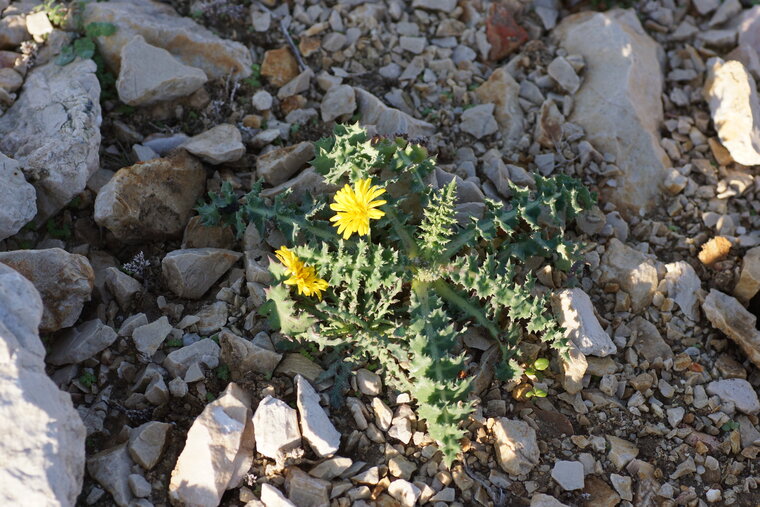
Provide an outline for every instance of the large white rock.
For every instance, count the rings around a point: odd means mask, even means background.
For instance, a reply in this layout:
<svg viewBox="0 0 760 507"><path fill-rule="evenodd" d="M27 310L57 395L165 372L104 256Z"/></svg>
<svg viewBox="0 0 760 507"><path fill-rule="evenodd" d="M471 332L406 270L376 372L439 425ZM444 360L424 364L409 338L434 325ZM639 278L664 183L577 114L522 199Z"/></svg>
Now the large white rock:
<svg viewBox="0 0 760 507"><path fill-rule="evenodd" d="M282 401L268 395L261 400L253 416L253 421L256 443L256 451L264 456L281 462L286 454L300 447L301 443L301 435L298 424L297 412Z"/></svg>
<svg viewBox="0 0 760 507"><path fill-rule="evenodd" d="M721 331L738 344L747 356L756 366L760 367L760 332L756 328L756 316L747 311L737 299L712 288L702 304L702 308L707 318L713 326Z"/></svg>
<svg viewBox="0 0 760 507"><path fill-rule="evenodd" d="M107 228L122 242L142 242L148 240L162 240L180 237L189 219L193 209L205 188L206 173L199 161L183 151L171 156L152 160L120 169L100 190L94 203L94 218L97 224Z"/></svg>
<svg viewBox="0 0 760 507"><path fill-rule="evenodd" d="M570 54L582 54L586 63L584 82L574 97L574 108L569 120L583 128L589 141L599 150L614 155L623 174L617 177L617 187L605 187L603 199L615 203L621 212L636 214L641 210L651 211L657 204L660 194L660 186L671 163L661 146L658 131L663 119L661 96L663 90L662 59L664 55L660 46L646 34L633 10L614 9L606 12L584 12L566 17L554 30L554 34L563 48Z"/></svg>
<svg viewBox="0 0 760 507"><path fill-rule="evenodd" d="M185 446L173 470L169 487L169 496L173 504L201 507L217 507L225 491L238 486L240 481L250 468L253 458L253 426L251 420L250 396L235 383L230 383L218 399L208 404L194 422L187 435Z"/></svg>
<svg viewBox="0 0 760 507"><path fill-rule="evenodd" d="M84 471L86 430L67 393L61 392L45 373L44 348L37 331L43 312L43 303L32 283L10 267L0 264L0 431L4 437L0 441L0 456L5 457L0 472L0 505L74 505L82 487Z"/></svg>
<svg viewBox="0 0 760 507"><path fill-rule="evenodd" d="M500 418L495 421L493 429L495 439L494 444L497 460L502 469L509 474L515 476L526 475L539 463L540 453L534 429L524 422L519 420L511 420L507 418Z"/></svg>
<svg viewBox="0 0 760 507"><path fill-rule="evenodd" d="M552 306L560 324L564 329L564 336L575 344L583 354L604 357L617 352L617 348L609 336L601 326L594 312L593 305L588 295L580 288L558 290L552 297Z"/></svg>
<svg viewBox="0 0 760 507"><path fill-rule="evenodd" d="M118 72L121 62L121 49L137 34L142 35L148 44L165 49L186 65L202 69L210 79L217 79L232 74L242 77L250 76L252 61L249 50L242 44L220 38L188 17L180 17L173 8L168 5L150 0L113 0L108 2L96 2L88 3L84 11L84 25L94 22L114 23L118 28L114 34L97 38L98 48L109 67Z"/></svg>
<svg viewBox="0 0 760 507"><path fill-rule="evenodd" d="M200 88L208 79L203 70L183 64L167 51L148 44L142 36L136 34L121 50L121 66L116 86L119 97L123 103L135 106L149 105L158 102L171 100L189 95Z"/></svg>
<svg viewBox="0 0 760 507"><path fill-rule="evenodd" d="M710 382L706 389L708 394L719 396L723 402L732 402L738 410L747 414L757 414L760 410L760 402L757 394L753 387L747 380L736 378L728 379Z"/></svg>
<svg viewBox="0 0 760 507"><path fill-rule="evenodd" d="M95 74L96 66L93 61L79 59L63 67L52 62L33 69L27 76L18 99L0 119L0 150L20 163L27 178L37 190L37 212L36 223L42 223L61 209L84 189L89 178L99 167L100 126L101 122L100 85Z"/></svg>
<svg viewBox="0 0 760 507"><path fill-rule="evenodd" d="M37 211L36 204L36 192L34 187L26 180L18 162L0 153L0 202L4 204L0 209L0 240L12 236L33 219Z"/></svg>
<svg viewBox="0 0 760 507"><path fill-rule="evenodd" d="M725 62L719 58L708 60L708 73L703 90L703 94L710 107L715 127L722 144L730 153L733 159L743 165L760 165L760 100L758 96L755 81L741 62L734 60Z"/></svg>
<svg viewBox="0 0 760 507"><path fill-rule="evenodd" d="M44 304L44 311L39 327L42 332L51 332L74 325L81 313L85 302L89 301L94 284L94 272L86 257L76 254L71 254L60 248L39 250L23 250L0 252L0 264L5 264L19 272L27 279L31 281L41 296Z"/></svg>
<svg viewBox="0 0 760 507"><path fill-rule="evenodd" d="M320 397L309 382L302 375L296 375L297 403L303 436L317 455L321 457L331 457L338 451L340 444L340 435L320 405Z"/></svg>

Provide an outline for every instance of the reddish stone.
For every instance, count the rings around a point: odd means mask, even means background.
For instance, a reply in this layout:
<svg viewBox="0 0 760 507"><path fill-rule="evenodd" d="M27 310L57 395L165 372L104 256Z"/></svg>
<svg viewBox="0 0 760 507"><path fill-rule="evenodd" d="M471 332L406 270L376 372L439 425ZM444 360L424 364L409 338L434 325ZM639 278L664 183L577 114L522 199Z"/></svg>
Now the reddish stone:
<svg viewBox="0 0 760 507"><path fill-rule="evenodd" d="M516 50L530 38L527 31L515 21L513 14L507 7L501 4L492 4L489 11L489 15L486 21L486 31L487 39L491 46L489 57L490 60L499 60L507 56Z"/></svg>

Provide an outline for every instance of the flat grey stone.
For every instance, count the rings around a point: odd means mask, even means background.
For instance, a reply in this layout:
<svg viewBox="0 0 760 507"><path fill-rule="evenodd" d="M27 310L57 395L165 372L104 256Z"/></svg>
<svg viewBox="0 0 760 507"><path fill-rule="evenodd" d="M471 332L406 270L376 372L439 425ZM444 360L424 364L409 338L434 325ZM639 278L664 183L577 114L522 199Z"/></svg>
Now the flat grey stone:
<svg viewBox="0 0 760 507"><path fill-rule="evenodd" d="M70 330L61 338L56 341L46 359L48 363L56 365L73 364L81 362L92 357L109 346L117 339L118 335L113 329L98 319L85 322Z"/></svg>

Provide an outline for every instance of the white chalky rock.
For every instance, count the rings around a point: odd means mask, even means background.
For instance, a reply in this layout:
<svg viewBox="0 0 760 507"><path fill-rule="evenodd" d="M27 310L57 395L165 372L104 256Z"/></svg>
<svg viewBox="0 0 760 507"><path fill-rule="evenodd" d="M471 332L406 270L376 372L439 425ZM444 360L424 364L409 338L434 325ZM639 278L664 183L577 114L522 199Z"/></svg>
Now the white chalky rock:
<svg viewBox="0 0 760 507"><path fill-rule="evenodd" d="M496 419L493 429L495 440L494 444L498 463L504 471L514 476L527 475L539 462L540 453L535 432L527 423L519 420L512 420L505 418Z"/></svg>
<svg viewBox="0 0 760 507"><path fill-rule="evenodd" d="M142 106L175 99L187 96L199 89L207 80L206 74L200 69L184 65L167 51L148 44L142 36L137 35L121 49L121 65L116 87L120 100L127 104L135 106Z"/></svg>
<svg viewBox="0 0 760 507"><path fill-rule="evenodd" d="M757 393L749 382L743 379L736 378L728 379L710 382L706 389L708 394L719 396L723 402L732 402L738 410L747 414L757 414L760 410L760 404Z"/></svg>
<svg viewBox="0 0 760 507"><path fill-rule="evenodd" d="M755 247L746 252L742 260L742 268L739 280L734 290L734 295L743 302L747 302L755 296L760 289L760 247Z"/></svg>
<svg viewBox="0 0 760 507"><path fill-rule="evenodd" d="M22 227L33 219L37 211L36 202L36 192L34 187L26 180L18 162L0 153L0 201L3 205L0 209L0 240L15 235Z"/></svg>
<svg viewBox="0 0 760 507"><path fill-rule="evenodd" d="M230 124L221 124L200 134L190 138L182 147L189 152L201 158L207 162L214 165L237 161L244 155L246 150L245 146L242 142L242 136L238 128Z"/></svg>
<svg viewBox="0 0 760 507"><path fill-rule="evenodd" d="M583 354L603 357L617 353L617 348L609 336L601 326L594 312L593 305L588 295L580 288L559 290L552 298L552 306L561 326L565 329L564 333L565 337L574 343Z"/></svg>
<svg viewBox="0 0 760 507"><path fill-rule="evenodd" d="M557 461L554 466L551 473L552 478L566 491L570 491L584 488L584 471L583 464L577 461Z"/></svg>
<svg viewBox="0 0 760 507"><path fill-rule="evenodd" d="M697 321L699 316L698 311L699 302L697 297L701 287L701 281L693 267L684 261L680 261L671 263L665 265L667 272L665 278L669 297L673 299L680 308L683 313L693 321Z"/></svg>
<svg viewBox="0 0 760 507"><path fill-rule="evenodd" d="M760 332L756 328L757 317L745 309L737 299L713 288L703 302L702 308L707 318L713 326L721 331L738 344L747 356L756 366L760 367Z"/></svg>
<svg viewBox="0 0 760 507"><path fill-rule="evenodd" d="M303 436L317 455L321 457L330 457L336 453L340 445L340 434L335 428L320 404L320 397L308 381L302 375L296 375L297 403Z"/></svg>
<svg viewBox="0 0 760 507"><path fill-rule="evenodd" d="M298 424L297 412L282 401L267 395L259 404L253 416L253 423L256 440L256 451L266 457L279 461L283 460L284 455L291 451L300 447L301 443L301 434Z"/></svg>
<svg viewBox="0 0 760 507"><path fill-rule="evenodd" d="M755 82L742 63L734 60L725 62L719 58L708 60L708 72L703 91L704 96L709 105L717 132L722 144L730 153L733 159L743 165L760 165L760 105Z"/></svg>
<svg viewBox="0 0 760 507"><path fill-rule="evenodd" d="M240 481L249 470L253 459L253 429L251 421L250 396L235 383L230 383L220 397L207 405L194 422L187 435L185 446L173 470L169 487L169 496L173 504L203 507L217 507L225 490L239 486Z"/></svg>

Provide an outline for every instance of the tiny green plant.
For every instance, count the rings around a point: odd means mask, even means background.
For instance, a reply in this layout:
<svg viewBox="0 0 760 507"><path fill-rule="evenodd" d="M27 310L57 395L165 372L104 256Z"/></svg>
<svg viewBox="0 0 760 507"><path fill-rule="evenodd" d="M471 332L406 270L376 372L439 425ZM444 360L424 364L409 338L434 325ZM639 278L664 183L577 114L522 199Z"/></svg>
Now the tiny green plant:
<svg viewBox="0 0 760 507"><path fill-rule="evenodd" d="M547 392L544 389L536 388L535 387L525 393L525 397L528 398L536 397L539 398L543 398L547 396Z"/></svg>
<svg viewBox="0 0 760 507"><path fill-rule="evenodd" d="M80 57L84 59L94 58L96 53L97 48L95 38L102 36L111 36L116 32L117 28L115 24L103 22L93 22L83 27L82 35L74 40L71 44L64 47L56 59L56 63L63 66L73 61L76 57Z"/></svg>
<svg viewBox="0 0 760 507"><path fill-rule="evenodd" d="M721 430L725 432L730 432L739 428L739 426L740 426L738 422L732 420L725 423L721 426Z"/></svg>
<svg viewBox="0 0 760 507"><path fill-rule="evenodd" d="M561 329L549 312L547 296L536 288L534 272L528 267L551 263L557 270L568 271L579 257L580 245L566 238L565 231L578 212L593 206L594 196L579 182L562 174L549 179L535 175L535 188L510 187L512 197L507 201L486 200L479 207L458 207L456 178L447 184L431 185L436 163L423 146L399 137L371 137L358 125L336 125L334 136L317 142L313 166L336 191L295 199L286 192L269 201L262 197L260 181L241 200L228 183L196 208L205 225L229 224L240 237L251 223L263 234L275 227L285 240L268 266L275 280L267 290L267 301L260 309L272 328L302 344L311 343L338 353L346 364L378 363L389 386L413 396L420 419L425 420L429 434L438 442L447 466L456 459L464 431L460 425L474 409L469 396L471 378L460 378L466 362L465 352L454 354L458 336L471 326L491 336L499 345L502 357L495 371L500 379L519 379L525 371L518 345L521 341L542 342L564 355L568 351ZM538 373L549 366L545 358L527 365ZM534 387L531 396L546 396L545 392Z"/></svg>
<svg viewBox="0 0 760 507"><path fill-rule="evenodd" d="M44 0L42 3L34 8L32 12L45 12L50 22L55 26L62 26L68 11L66 7L58 2L58 0Z"/></svg>
<svg viewBox="0 0 760 507"><path fill-rule="evenodd" d="M93 372L89 371L85 371L79 378L79 382L85 387L89 388L95 383L97 379Z"/></svg>
<svg viewBox="0 0 760 507"><path fill-rule="evenodd" d="M540 358L534 361L533 365L525 369L525 374L535 376L539 376L542 371L546 370L549 366L549 360L545 358Z"/></svg>
<svg viewBox="0 0 760 507"><path fill-rule="evenodd" d="M249 77L243 79L242 81L252 88L259 88L263 85L260 80L261 74L261 66L258 64L251 64L251 73Z"/></svg>
<svg viewBox="0 0 760 507"><path fill-rule="evenodd" d="M53 217L46 222L46 229L48 233L51 237L56 239L67 240L72 237L72 233L70 228L67 223L62 223L59 226L57 222Z"/></svg>
<svg viewBox="0 0 760 507"><path fill-rule="evenodd" d="M225 364L221 364L216 368L215 373L216 377L220 380L225 381L229 381L230 377L230 370L229 366Z"/></svg>

